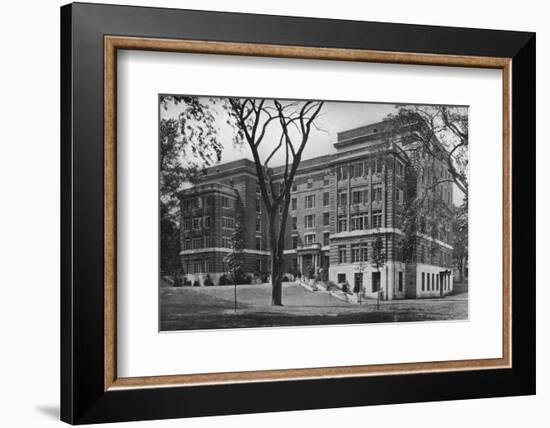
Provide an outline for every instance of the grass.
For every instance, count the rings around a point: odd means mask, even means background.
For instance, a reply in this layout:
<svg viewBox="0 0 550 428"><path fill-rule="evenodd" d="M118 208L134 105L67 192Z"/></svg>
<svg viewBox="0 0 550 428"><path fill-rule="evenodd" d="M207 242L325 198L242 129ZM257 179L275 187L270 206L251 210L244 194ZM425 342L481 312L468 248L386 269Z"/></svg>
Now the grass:
<svg viewBox="0 0 550 428"><path fill-rule="evenodd" d="M387 301L381 303L379 311L375 301L369 300L360 305L347 303L325 293L307 291L299 285L285 283L283 289L283 307L271 306L271 288L268 284L260 285L242 285L237 287L237 312L234 311L234 290L232 286L196 287L161 287L160 301L161 307L161 331L177 330L240 328L282 326L323 325L444 320L467 320L467 293L438 299L427 299Z"/></svg>

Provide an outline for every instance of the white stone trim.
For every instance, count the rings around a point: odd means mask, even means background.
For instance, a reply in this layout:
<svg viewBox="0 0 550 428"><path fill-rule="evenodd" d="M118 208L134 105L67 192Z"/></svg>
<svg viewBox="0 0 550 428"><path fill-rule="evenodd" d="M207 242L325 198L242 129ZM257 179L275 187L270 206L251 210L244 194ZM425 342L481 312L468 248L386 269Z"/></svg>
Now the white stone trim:
<svg viewBox="0 0 550 428"><path fill-rule="evenodd" d="M377 229L358 230L341 232L337 233L331 235L331 239L346 238L352 238L361 236L372 235L387 233L393 233L401 235L405 235L400 229L396 228L375 228Z"/></svg>
<svg viewBox="0 0 550 428"><path fill-rule="evenodd" d="M227 253L232 251L232 248L218 247L211 247L207 248L203 248L190 250L184 250L180 251L179 255L188 255L201 253L212 252L225 252ZM267 256L271 255L271 251L260 250L244 249L241 253L248 254L263 255Z"/></svg>

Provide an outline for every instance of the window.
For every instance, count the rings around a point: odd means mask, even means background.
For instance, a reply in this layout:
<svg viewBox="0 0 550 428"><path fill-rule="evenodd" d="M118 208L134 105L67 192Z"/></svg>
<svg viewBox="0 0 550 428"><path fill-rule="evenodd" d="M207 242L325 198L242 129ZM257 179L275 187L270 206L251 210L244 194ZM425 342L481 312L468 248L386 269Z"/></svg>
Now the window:
<svg viewBox="0 0 550 428"><path fill-rule="evenodd" d="M422 272L422 291L424 291L425 287L424 281L425 283L425 277L424 272Z"/></svg>
<svg viewBox="0 0 550 428"><path fill-rule="evenodd" d="M204 217L204 219L203 223L205 228L210 228L211 222L210 223L210 218L211 217L208 216Z"/></svg>
<svg viewBox="0 0 550 428"><path fill-rule="evenodd" d="M430 291L430 275L428 272L427 277L427 291Z"/></svg>
<svg viewBox="0 0 550 428"><path fill-rule="evenodd" d="M325 192L324 194L323 192L323 206L328 206L330 202L330 196L329 192Z"/></svg>
<svg viewBox="0 0 550 428"><path fill-rule="evenodd" d="M204 238L204 246L205 248L209 248L210 246L210 235L205 235Z"/></svg>
<svg viewBox="0 0 550 428"><path fill-rule="evenodd" d="M297 184L293 184L292 189L293 192L297 191Z"/></svg>
<svg viewBox="0 0 550 428"><path fill-rule="evenodd" d="M365 262L368 261L368 245L366 244L361 244L360 251L360 259Z"/></svg>
<svg viewBox="0 0 550 428"><path fill-rule="evenodd" d="M324 232L323 235L323 246L327 246L330 245L330 233L328 232Z"/></svg>
<svg viewBox="0 0 550 428"><path fill-rule="evenodd" d="M337 179L340 180L346 180L347 178L348 167L346 166L342 166L337 168Z"/></svg>
<svg viewBox="0 0 550 428"><path fill-rule="evenodd" d="M352 263L359 262L360 260L360 248L359 244L353 244L351 247L351 259Z"/></svg>
<svg viewBox="0 0 550 428"><path fill-rule="evenodd" d="M193 264L193 270L195 274L198 273L203 273L204 267L204 263L201 261L195 261Z"/></svg>
<svg viewBox="0 0 550 428"><path fill-rule="evenodd" d="M298 244L298 236L294 235L292 237L292 248L295 249L297 248Z"/></svg>
<svg viewBox="0 0 550 428"><path fill-rule="evenodd" d="M305 207L306 209L310 209L315 207L315 195L307 195L305 198Z"/></svg>
<svg viewBox="0 0 550 428"><path fill-rule="evenodd" d="M202 247L202 239L200 238L193 238L193 249L198 249Z"/></svg>
<svg viewBox="0 0 550 428"><path fill-rule="evenodd" d="M222 217L222 228L231 229L235 228L234 227L234 219L231 217Z"/></svg>
<svg viewBox="0 0 550 428"><path fill-rule="evenodd" d="M191 228L191 219L187 218L183 220L183 230L186 231L190 230Z"/></svg>
<svg viewBox="0 0 550 428"><path fill-rule="evenodd" d="M256 194L260 194L261 192L260 186L258 185L257 184L255 190Z"/></svg>
<svg viewBox="0 0 550 428"><path fill-rule="evenodd" d="M434 290L435 284L435 276L432 272L432 290Z"/></svg>
<svg viewBox="0 0 550 428"><path fill-rule="evenodd" d="M292 230L297 230L297 217L293 217L291 218Z"/></svg>
<svg viewBox="0 0 550 428"><path fill-rule="evenodd" d="M399 176L403 176L404 174L404 166L401 162L397 161L397 173Z"/></svg>
<svg viewBox="0 0 550 428"><path fill-rule="evenodd" d="M258 197L256 197L255 204L255 209L257 213L261 213L261 199Z"/></svg>
<svg viewBox="0 0 550 428"><path fill-rule="evenodd" d="M330 178L329 176L325 176L323 181L323 185L326 186L328 186L330 183Z"/></svg>
<svg viewBox="0 0 550 428"><path fill-rule="evenodd" d="M256 217L255 224L255 230L256 232L260 232L261 230L261 219L260 217Z"/></svg>
<svg viewBox="0 0 550 428"><path fill-rule="evenodd" d="M261 272L261 267L262 269L261 263L261 259L257 259L256 262L256 270L257 272Z"/></svg>
<svg viewBox="0 0 550 428"><path fill-rule="evenodd" d="M304 220L305 228L307 229L314 228L315 226L315 215L313 214L309 215L306 215Z"/></svg>
<svg viewBox="0 0 550 428"><path fill-rule="evenodd" d="M185 238L185 248L186 250L190 250L191 248L191 239L187 238L186 240Z"/></svg>
<svg viewBox="0 0 550 428"><path fill-rule="evenodd" d="M404 194L403 190L399 189L397 189L397 202L398 204L402 204L404 201Z"/></svg>
<svg viewBox="0 0 550 428"><path fill-rule="evenodd" d="M205 196L205 203L206 207L211 207L212 203L212 198L211 196L207 196L206 198Z"/></svg>
<svg viewBox="0 0 550 428"><path fill-rule="evenodd" d="M222 196L221 199L221 206L224 208L228 208L230 207L229 198L224 196Z"/></svg>
<svg viewBox="0 0 550 428"><path fill-rule="evenodd" d="M315 243L316 241L315 237L317 236L314 234L308 234L306 235L305 236L305 244L307 245L311 245Z"/></svg>
<svg viewBox="0 0 550 428"><path fill-rule="evenodd" d="M382 188L380 187L376 187L372 189L372 201L375 202L381 202L382 198Z"/></svg>
<svg viewBox="0 0 550 428"><path fill-rule="evenodd" d="M380 174L378 173L382 173L383 167L383 161L379 159L375 161L375 173Z"/></svg>
<svg viewBox="0 0 550 428"><path fill-rule="evenodd" d="M330 222L330 214L329 212L325 212L324 214L323 212L323 226L328 226Z"/></svg>
<svg viewBox="0 0 550 428"><path fill-rule="evenodd" d="M189 211L190 207L190 200L188 199L182 201L182 209L185 211Z"/></svg>
<svg viewBox="0 0 550 428"><path fill-rule="evenodd" d="M439 275L436 275L436 290L439 290Z"/></svg>
<svg viewBox="0 0 550 428"><path fill-rule="evenodd" d="M403 291L403 272L399 272L398 275L398 291L401 292Z"/></svg>
<svg viewBox="0 0 550 428"><path fill-rule="evenodd" d="M340 273L337 276L337 280L338 284L342 283L346 283L346 274Z"/></svg>
<svg viewBox="0 0 550 428"><path fill-rule="evenodd" d="M382 214L380 210L375 210L377 211L373 211L373 228L377 228L382 227Z"/></svg>
<svg viewBox="0 0 550 428"><path fill-rule="evenodd" d="M356 230L366 230L368 227L368 217L365 213L360 215L352 216L350 220L351 221L350 228L351 231Z"/></svg>
<svg viewBox="0 0 550 428"><path fill-rule="evenodd" d="M297 197L296 199L295 197L291 199L291 210L294 211L297 209Z"/></svg>
<svg viewBox="0 0 550 428"><path fill-rule="evenodd" d="M308 179L307 184L307 188L310 189L313 187L313 181L312 179Z"/></svg>
<svg viewBox="0 0 550 428"><path fill-rule="evenodd" d="M200 206L200 198L196 197L198 198L193 198L192 201L192 208L199 208Z"/></svg>
<svg viewBox="0 0 550 428"><path fill-rule="evenodd" d="M362 176L363 174L363 163L357 163L359 164L355 164L352 166L353 178L358 178Z"/></svg>
<svg viewBox="0 0 550 428"><path fill-rule="evenodd" d="M339 246L338 247L338 251L339 263L346 263L346 247L345 245L341 245Z"/></svg>
<svg viewBox="0 0 550 428"><path fill-rule="evenodd" d="M360 204L362 201L362 191L353 191L352 194L352 204Z"/></svg>
<svg viewBox="0 0 550 428"><path fill-rule="evenodd" d="M341 217L338 221L338 232L343 232L347 231L347 220L345 217Z"/></svg>
<svg viewBox="0 0 550 428"><path fill-rule="evenodd" d="M341 192L340 193L339 197L340 201L340 205L342 206L346 206L347 204L347 193Z"/></svg>
<svg viewBox="0 0 550 428"><path fill-rule="evenodd" d="M222 237L222 247L227 248L231 248L231 241L229 237Z"/></svg>
<svg viewBox="0 0 550 428"><path fill-rule="evenodd" d="M195 231L196 230L201 228L201 220L203 220L199 217L195 217L197 218L193 218L192 223L192 227Z"/></svg>
<svg viewBox="0 0 550 428"><path fill-rule="evenodd" d="M255 246L256 250L261 250L262 246L262 241L261 237L256 236L255 241Z"/></svg>

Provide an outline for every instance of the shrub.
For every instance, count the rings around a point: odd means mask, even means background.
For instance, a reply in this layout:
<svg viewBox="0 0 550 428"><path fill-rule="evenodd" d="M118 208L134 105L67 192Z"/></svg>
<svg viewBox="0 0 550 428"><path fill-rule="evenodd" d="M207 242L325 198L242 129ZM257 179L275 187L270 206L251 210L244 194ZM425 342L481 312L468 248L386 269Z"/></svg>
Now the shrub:
<svg viewBox="0 0 550 428"><path fill-rule="evenodd" d="M186 286L191 286L192 284L190 280L188 278L184 277L183 280L183 285Z"/></svg>
<svg viewBox="0 0 550 428"><path fill-rule="evenodd" d="M195 287L199 287L200 286L200 282L197 280L196 279L193 283L194 288Z"/></svg>
<svg viewBox="0 0 550 428"><path fill-rule="evenodd" d="M214 284L210 276L210 274L207 274L204 280L204 285L207 286L213 286Z"/></svg>
<svg viewBox="0 0 550 428"><path fill-rule="evenodd" d="M181 277L179 275L175 275L173 279L173 286L175 287L179 287L183 285Z"/></svg>
<svg viewBox="0 0 550 428"><path fill-rule="evenodd" d="M282 281L285 282L289 282L289 278L285 275L284 277L283 275Z"/></svg>
<svg viewBox="0 0 550 428"><path fill-rule="evenodd" d="M228 280L226 275L222 275L221 277L220 275L219 284L220 286L225 285L229 284L228 283Z"/></svg>

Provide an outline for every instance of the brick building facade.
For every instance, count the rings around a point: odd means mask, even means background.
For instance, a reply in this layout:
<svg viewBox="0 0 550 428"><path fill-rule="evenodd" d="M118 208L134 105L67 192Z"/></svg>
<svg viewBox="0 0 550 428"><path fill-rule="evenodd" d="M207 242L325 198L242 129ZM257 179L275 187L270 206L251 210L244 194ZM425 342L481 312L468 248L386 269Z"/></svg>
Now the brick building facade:
<svg viewBox="0 0 550 428"><path fill-rule="evenodd" d="M426 150L422 144L395 137L388 122L381 122L338 133L335 153L302 161L293 184L285 237L285 270L289 276L327 269L329 280L354 286L360 285L368 297L380 292L383 299L390 299L443 296L452 292L452 251L450 234L453 194L452 182L443 155L445 149L437 142L432 143L434 150ZM181 210L181 257L184 273L188 279L203 282L207 272L216 284L225 270L223 259L230 250L230 240L236 216L240 216L245 228L245 271L250 272L267 272L269 268L269 249L266 214L259 191L254 163L245 159L208 168L198 184L180 192ZM439 210L415 215L413 229L402 230L407 214L405 208L408 201L421 193L434 195ZM377 269L372 263L375 239L381 244L386 262ZM275 179L282 177L283 167L276 167L271 172ZM405 247L404 240L412 244Z"/></svg>

